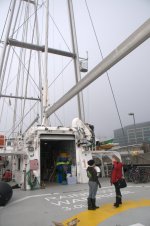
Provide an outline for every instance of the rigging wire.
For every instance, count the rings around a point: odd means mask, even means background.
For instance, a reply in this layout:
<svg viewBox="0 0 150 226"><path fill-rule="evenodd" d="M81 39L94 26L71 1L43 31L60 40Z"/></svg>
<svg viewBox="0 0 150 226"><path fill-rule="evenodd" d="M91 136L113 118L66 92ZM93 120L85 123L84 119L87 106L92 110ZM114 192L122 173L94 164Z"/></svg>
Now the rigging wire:
<svg viewBox="0 0 150 226"><path fill-rule="evenodd" d="M52 23L52 45L53 49L55 45L54 46L55 42L55 37L54 39L55 33L54 35L55 31L54 27L55 29L55 25L56 24ZM53 79L55 79L55 58L53 55L52 59L53 71ZM55 103L55 96L56 88L54 83L53 90L53 100ZM53 17L55 17L54 12L54 1L52 1L52 9ZM51 126L51 121L50 123L51 117L49 117L49 121ZM56 116L55 119L56 121Z"/></svg>
<svg viewBox="0 0 150 226"><path fill-rule="evenodd" d="M12 35L13 35L28 21L40 8L44 5L45 7L45 1L36 9L37 10L33 12L35 13L33 13L19 26L17 30L14 31ZM53 22L56 28L61 36L69 51L71 52L69 47L66 42L65 39L64 39L62 34L55 22L53 18L50 14L49 12L49 16ZM49 86L49 88L59 76L62 72L56 77L56 78ZM34 80L33 80L31 75L29 74L32 80L35 84L37 87L38 89L38 87ZM71 60L62 71L64 71L68 65L69 65L72 60ZM17 53L13 47L15 53L19 59L19 57ZM24 65L25 69L26 68L22 61L21 60L20 58L21 63Z"/></svg>
<svg viewBox="0 0 150 226"><path fill-rule="evenodd" d="M4 91L4 94L6 94L8 86L8 83L10 75L11 68L13 56L15 54L12 53L11 61L9 62L11 62L10 65L8 74L6 83L6 87ZM0 123L2 118L4 106L5 100L5 98L3 98L3 101L0 114Z"/></svg>
<svg viewBox="0 0 150 226"><path fill-rule="evenodd" d="M112 94L115 105L119 119L123 134L125 137L125 134L121 118L119 111L119 110L115 96L113 89L108 73L108 71L106 71L106 73L109 84ZM91 15L87 2L87 0L85 0L86 7L88 12L91 23L95 36L97 42L101 57L103 58L101 59L104 59L100 45L96 31L94 25Z"/></svg>
<svg viewBox="0 0 150 226"><path fill-rule="evenodd" d="M57 119L61 125L62 126L64 126L62 122L56 113L54 111L54 114Z"/></svg>
<svg viewBox="0 0 150 226"><path fill-rule="evenodd" d="M25 64L24 64L15 50L13 46L12 49L13 47L13 50L18 58L20 62L24 67L27 73L28 73L28 69L27 69ZM38 85L36 83L32 77L30 73L29 74L29 75L31 79L37 88L39 89ZM34 87L33 86L33 88L34 88Z"/></svg>
<svg viewBox="0 0 150 226"><path fill-rule="evenodd" d="M13 60L14 53L13 51L12 56L10 60L10 64L7 77L6 84L4 91L5 95L7 91L8 86L9 87L8 85L10 74L12 64ZM6 72L7 63L9 58L10 54L9 55L11 47L9 45L6 58L5 63L4 70L3 68L2 80L3 80L4 76ZM5 98L3 98L2 108L1 109L0 120L1 122L3 111L4 106L5 100L4 102ZM16 18L14 23L13 32L15 28L17 22L18 16L16 16ZM18 6L18 10L16 15L19 15L18 14L19 11L21 6L21 1ZM3 82L4 81L2 81L0 89L0 93L2 90ZM20 23L21 19L20 17L19 21ZM21 11L22 12L23 8L23 6ZM15 38L17 38L17 33L16 36ZM15 79L13 79L10 83L14 80ZM22 15L22 13L20 14Z"/></svg>
<svg viewBox="0 0 150 226"><path fill-rule="evenodd" d="M3 101L8 105L10 110L11 110L12 113L14 110L13 106L9 104L11 103L8 102L8 104L6 100ZM7 132L5 131L7 133L11 131L12 130L12 126ZM5 122L8 122L6 119L5 118ZM19 117L19 115L17 114L18 119ZM9 121L10 121L10 115L9 117ZM7 107L7 109L8 109L8 108ZM5 126L5 128L6 128L6 127Z"/></svg>
<svg viewBox="0 0 150 226"><path fill-rule="evenodd" d="M8 138L10 138L10 136L14 133L15 129L19 126L22 121L22 118L21 118L18 123L15 127L13 131L9 134ZM38 102L35 102L33 106L28 110L24 116L24 119L26 117L35 106ZM6 133L9 133L13 128L12 126L10 130L9 128L9 131ZM28 126L24 123L24 124L26 127Z"/></svg>
<svg viewBox="0 0 150 226"><path fill-rule="evenodd" d="M64 76L63 72L62 70L62 92L64 96L64 77L63 74ZM63 122L64 120L64 124L66 124L65 121L65 104L62 109L63 115L64 117ZM62 61L62 69L63 67L63 57L61 57Z"/></svg>
<svg viewBox="0 0 150 226"><path fill-rule="evenodd" d="M30 50L29 57L29 59L27 71L27 76L25 84L24 97L28 96L27 95L27 91L29 76L30 66L31 60L32 50ZM35 17L34 20L34 25L32 29L30 30L34 32L32 32L32 36L31 40L32 39L31 43L33 43L35 28ZM23 101L22 112L22 119L23 117L25 109L26 101L25 97ZM27 23L26 30L26 38L27 40L27 35L29 25L32 26L30 25L32 24L27 25L29 24ZM20 130L22 132L23 123L23 119L22 122ZM25 50L24 58L24 62L25 62L25 58L26 52ZM23 79L24 77L24 71L26 70L23 70ZM28 7L28 15L29 13L29 5ZM22 82L22 86L23 86L24 80ZM23 87L22 88L22 95L23 93Z"/></svg>
<svg viewBox="0 0 150 226"><path fill-rule="evenodd" d="M72 51L70 49L62 34L55 22L53 18L49 12L49 16L53 22L55 26L63 40L67 47L70 52Z"/></svg>
<svg viewBox="0 0 150 226"><path fill-rule="evenodd" d="M54 0L53 3L53 17L50 15L50 11L49 14L49 16L51 19L53 23L53 26L52 29L53 27L52 31L53 35L52 44L54 49L54 39L55 41L54 36L54 27L56 27L63 40L67 46L68 48L69 50L69 48L64 39L60 31L55 22L53 18L54 17ZM54 114L56 118L59 122L61 125L62 127L63 125L63 123L62 122L56 113L54 113ZM52 63L53 65L53 69L54 73L53 73L55 76L55 58L53 58L54 62ZM53 84L59 76L59 75L55 78L54 78L53 82L52 82L48 88L52 85L51 84ZM49 120L49 124L51 125L50 118L47 120ZM55 98L55 89L54 92L53 91L54 95L54 100ZM55 88L55 86L53 87Z"/></svg>
<svg viewBox="0 0 150 226"><path fill-rule="evenodd" d="M13 35L19 31L19 30L23 25L24 24L31 18L31 16L33 16L35 12L34 13L30 15L30 17L27 18L24 22L24 23L19 26L18 29L13 32L11 37L13 37ZM51 15L50 16L51 18L58 31L65 43L69 50L70 52L70 50L67 44L60 31ZM27 71L28 71L25 66L25 65L20 58L15 50L14 46L13 48L12 46L13 54L14 52L19 59L22 64L26 70ZM51 86L61 74L67 67L71 62L73 60L70 60L70 61L60 73L50 85ZM44 2L40 5L40 7L35 11L37 11L43 6ZM33 81L31 74L30 76L31 78L34 83L37 87L38 89L38 87L34 80ZM8 87L8 83L6 87L5 86L5 91L6 91Z"/></svg>
<svg viewBox="0 0 150 226"><path fill-rule="evenodd" d="M21 25L16 29L12 35L12 36L26 23L38 10L46 3L44 2L36 9L37 10L33 12Z"/></svg>
<svg viewBox="0 0 150 226"><path fill-rule="evenodd" d="M21 66L23 65L18 62L18 66L17 79L15 93L16 96L18 96L20 84L21 82L20 83L21 77L21 71L23 76L24 76L24 72L23 74L24 70L23 69L25 68ZM17 111L18 101L19 100L15 99L14 109L13 120L13 131L15 131L15 128L14 130L16 123L16 115ZM28 23L25 23L24 27L23 25L22 39L25 40L27 39L27 35ZM20 49L20 58L22 61L23 57L25 61L25 58L26 50L22 49ZM24 22L26 19L27 17L28 19L29 13L29 9L28 5L26 5L25 10ZM21 107L21 112L22 110L22 105ZM14 138L14 134L13 132L13 136ZM22 101L21 102L22 104Z"/></svg>
<svg viewBox="0 0 150 226"><path fill-rule="evenodd" d="M8 106L6 110L5 121L5 127L3 128L7 128L7 123L10 119L10 117L8 111L9 111ZM3 103L4 105L4 100Z"/></svg>
<svg viewBox="0 0 150 226"><path fill-rule="evenodd" d="M69 65L72 61L72 58L61 71L51 83L48 87L49 88L58 78L64 71Z"/></svg>
<svg viewBox="0 0 150 226"><path fill-rule="evenodd" d="M2 78L3 78L6 71L6 68L9 56L11 46L9 46L8 49L6 58L5 62L5 66L4 66ZM10 61L11 63L9 68L8 79L9 80L10 71L12 63L12 58ZM18 17L19 16L16 16L15 23L14 24L13 31L14 31L17 21ZM18 7L18 11L17 14L18 15L19 9L20 11L21 2L20 2ZM22 16L22 14L23 6L21 10L21 15L20 16ZM2 90L2 83L1 86L0 93ZM16 36L14 37L16 40L17 36L17 33ZM19 19L19 21L21 21L21 17ZM7 85L6 88L4 89L7 89ZM14 53L13 54L14 56ZM13 59L13 56L12 57Z"/></svg>
<svg viewBox="0 0 150 226"><path fill-rule="evenodd" d="M6 18L2 32L0 40L1 41L3 36L6 25L8 18L9 12L11 9L12 0L11 1L11 3L10 1L9 7Z"/></svg>

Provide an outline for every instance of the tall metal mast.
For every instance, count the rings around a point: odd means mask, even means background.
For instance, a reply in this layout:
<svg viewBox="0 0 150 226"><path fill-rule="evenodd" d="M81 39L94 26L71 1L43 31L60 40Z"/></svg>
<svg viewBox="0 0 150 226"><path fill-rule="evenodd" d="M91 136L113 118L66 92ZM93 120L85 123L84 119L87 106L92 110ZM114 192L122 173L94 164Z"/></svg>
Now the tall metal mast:
<svg viewBox="0 0 150 226"><path fill-rule="evenodd" d="M42 124L43 114L43 105L42 90L42 74L41 70L42 72L41 67L41 56L39 51L37 52L38 56L38 60L39 74L39 87L40 91L41 107L41 122ZM35 13L36 27L36 33L37 43L39 46L39 27L38 23L37 8L38 0L36 2L36 4L34 4Z"/></svg>
<svg viewBox="0 0 150 226"><path fill-rule="evenodd" d="M73 52L76 56L74 59L74 64L76 80L76 85L81 79L80 69L79 58L78 49L77 40L75 24L73 8L72 0L68 0L69 19L70 23L71 33L72 42ZM84 123L85 119L84 108L83 99L83 95L82 91L80 92L79 92L77 96L78 104L79 117Z"/></svg>
<svg viewBox="0 0 150 226"><path fill-rule="evenodd" d="M10 12L9 23L7 29L5 38L4 43L3 49L0 61L0 80L1 78L3 68L4 60L6 51L7 43L10 32L10 30L13 18L14 11L16 3L16 0L14 0L12 4L11 13ZM1 80L0 82L1 84Z"/></svg>
<svg viewBox="0 0 150 226"><path fill-rule="evenodd" d="M47 126L48 124L48 118L46 116L46 109L48 105L48 81L47 77L48 67L48 35L49 19L49 0L47 0L46 3L46 16L45 33L45 53L44 70L44 79L43 96L43 120L42 125L43 125Z"/></svg>

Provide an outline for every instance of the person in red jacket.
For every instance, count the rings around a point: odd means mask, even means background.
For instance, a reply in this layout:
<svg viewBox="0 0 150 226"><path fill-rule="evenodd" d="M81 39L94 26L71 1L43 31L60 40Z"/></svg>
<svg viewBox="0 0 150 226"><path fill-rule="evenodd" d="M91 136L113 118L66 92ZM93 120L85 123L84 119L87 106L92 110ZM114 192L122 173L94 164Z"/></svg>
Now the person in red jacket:
<svg viewBox="0 0 150 226"><path fill-rule="evenodd" d="M112 158L112 162L113 166L111 174L111 185L113 184L115 186L116 198L116 203L115 201L114 205L116 208L119 207L120 204L122 204L122 197L120 189L118 184L118 180L122 178L122 169L123 165L120 161L120 160L117 156L113 155Z"/></svg>

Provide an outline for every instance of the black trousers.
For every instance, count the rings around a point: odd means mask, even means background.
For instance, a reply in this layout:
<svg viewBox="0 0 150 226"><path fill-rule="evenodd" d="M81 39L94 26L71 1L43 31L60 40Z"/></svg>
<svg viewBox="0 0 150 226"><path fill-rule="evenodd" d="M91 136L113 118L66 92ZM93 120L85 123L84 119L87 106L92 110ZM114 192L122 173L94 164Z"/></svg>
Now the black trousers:
<svg viewBox="0 0 150 226"><path fill-rule="evenodd" d="M122 197L120 189L117 182L115 183L114 183L116 195L116 197L121 198Z"/></svg>

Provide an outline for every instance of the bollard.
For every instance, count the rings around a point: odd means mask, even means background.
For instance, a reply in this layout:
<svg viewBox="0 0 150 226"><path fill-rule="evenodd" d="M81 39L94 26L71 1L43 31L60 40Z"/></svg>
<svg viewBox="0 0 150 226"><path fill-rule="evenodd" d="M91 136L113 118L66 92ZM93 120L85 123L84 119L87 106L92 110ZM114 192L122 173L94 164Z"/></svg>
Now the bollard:
<svg viewBox="0 0 150 226"><path fill-rule="evenodd" d="M8 184L6 182L0 181L0 206L5 206L7 202L11 199L13 192L12 187Z"/></svg>

